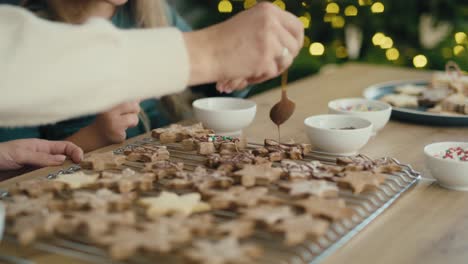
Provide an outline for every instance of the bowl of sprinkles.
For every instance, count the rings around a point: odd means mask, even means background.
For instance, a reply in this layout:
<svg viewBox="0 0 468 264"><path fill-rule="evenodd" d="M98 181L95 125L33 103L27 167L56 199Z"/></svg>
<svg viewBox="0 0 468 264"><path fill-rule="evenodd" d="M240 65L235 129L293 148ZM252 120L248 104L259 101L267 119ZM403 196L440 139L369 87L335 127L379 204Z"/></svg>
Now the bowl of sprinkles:
<svg viewBox="0 0 468 264"><path fill-rule="evenodd" d="M424 152L426 160L426 165L432 175L438 182L441 186L449 189L463 191L468 191L468 142L441 142L428 145L424 148Z"/></svg>
<svg viewBox="0 0 468 264"><path fill-rule="evenodd" d="M392 107L388 104L380 101L372 100L361 98L344 98L331 101L328 105L328 109L330 114L334 114L351 115L366 119L373 124L373 132L374 134L383 128L388 122L390 118Z"/></svg>

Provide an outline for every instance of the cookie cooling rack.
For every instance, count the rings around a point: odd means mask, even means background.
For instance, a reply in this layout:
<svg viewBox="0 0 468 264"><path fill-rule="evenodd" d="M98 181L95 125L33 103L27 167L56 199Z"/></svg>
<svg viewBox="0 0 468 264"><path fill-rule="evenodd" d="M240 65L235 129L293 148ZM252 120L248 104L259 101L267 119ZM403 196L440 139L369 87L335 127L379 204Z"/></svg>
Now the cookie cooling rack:
<svg viewBox="0 0 468 264"><path fill-rule="evenodd" d="M264 250L264 255L257 263L279 264L288 263L295 264L318 263L343 245L370 223L413 186L417 183L421 176L408 165L402 164L394 159L386 157L404 168L402 172L391 174L382 185L375 190L356 195L350 191L340 190L339 197L345 199L348 206L352 208L354 212L352 216L333 223L325 235L317 239L308 241L298 246L292 247L283 246L283 239L281 235L277 235L263 231L257 231L249 241L260 244ZM56 236L56 237L36 242L30 246L37 250L66 256L93 263L181 263L182 261L177 253L170 255L141 254L124 262L112 261L104 248L92 246L85 238ZM205 158L193 152L183 151L180 144L165 144L171 154L171 160L184 162L186 170L192 170L198 165L202 165ZM326 164L333 164L336 157L327 156L317 152L313 152L305 157L304 162L318 160ZM149 143L159 145L158 141L150 138L145 139L115 150L115 154L120 154L126 149ZM235 213L222 210L213 212L217 219L223 221L236 217ZM47 176L54 179L57 175L73 173L81 169L76 165ZM16 239L7 234L3 240L16 244ZM136 164L124 164L132 169L138 168ZM33 262L17 260L12 263L31 263ZM260 144L249 143L249 147L256 147Z"/></svg>

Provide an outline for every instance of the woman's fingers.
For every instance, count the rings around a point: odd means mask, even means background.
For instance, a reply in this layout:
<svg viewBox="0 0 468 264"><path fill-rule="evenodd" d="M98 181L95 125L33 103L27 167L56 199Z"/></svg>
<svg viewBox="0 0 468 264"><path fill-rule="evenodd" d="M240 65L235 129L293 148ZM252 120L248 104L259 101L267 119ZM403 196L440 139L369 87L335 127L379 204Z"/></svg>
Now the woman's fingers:
<svg viewBox="0 0 468 264"><path fill-rule="evenodd" d="M139 122L139 118L138 115L134 114L126 114L121 116L121 121L120 123L126 128L130 128L135 127L137 126Z"/></svg>
<svg viewBox="0 0 468 264"><path fill-rule="evenodd" d="M140 106L139 101L134 101L132 102L128 102L118 105L111 110L109 111L112 112L116 112L120 114L137 114L139 113L141 109Z"/></svg>

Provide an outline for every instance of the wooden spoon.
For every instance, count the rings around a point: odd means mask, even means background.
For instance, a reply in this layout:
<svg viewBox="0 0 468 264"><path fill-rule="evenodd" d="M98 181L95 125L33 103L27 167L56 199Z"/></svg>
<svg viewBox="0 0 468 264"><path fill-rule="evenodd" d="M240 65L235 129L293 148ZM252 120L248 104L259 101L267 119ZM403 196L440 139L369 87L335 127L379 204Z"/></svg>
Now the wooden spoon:
<svg viewBox="0 0 468 264"><path fill-rule="evenodd" d="M295 107L295 103L287 98L287 82L288 74L287 70L282 74L281 83L282 92L281 95L281 99L278 103L274 105L270 111L270 118L278 127L282 124L286 122L292 115L294 113Z"/></svg>

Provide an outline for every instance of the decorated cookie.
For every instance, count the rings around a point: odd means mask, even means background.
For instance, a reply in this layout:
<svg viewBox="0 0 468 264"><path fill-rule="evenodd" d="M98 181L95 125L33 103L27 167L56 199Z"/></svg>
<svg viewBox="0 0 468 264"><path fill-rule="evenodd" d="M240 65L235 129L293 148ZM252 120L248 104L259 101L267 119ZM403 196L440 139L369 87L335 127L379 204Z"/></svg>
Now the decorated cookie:
<svg viewBox="0 0 468 264"><path fill-rule="evenodd" d="M203 194L210 197L209 202L211 206L215 209L225 209L241 207L252 207L260 203L261 203L262 199L266 198L268 191L268 189L264 187L256 187L248 189L242 186L235 186L226 190L218 191L212 190L208 190Z"/></svg>
<svg viewBox="0 0 468 264"><path fill-rule="evenodd" d="M124 152L128 161L143 162L152 162L164 160L168 160L170 158L170 154L166 146L157 146L150 144L145 144L126 150Z"/></svg>

